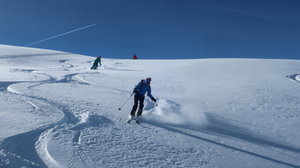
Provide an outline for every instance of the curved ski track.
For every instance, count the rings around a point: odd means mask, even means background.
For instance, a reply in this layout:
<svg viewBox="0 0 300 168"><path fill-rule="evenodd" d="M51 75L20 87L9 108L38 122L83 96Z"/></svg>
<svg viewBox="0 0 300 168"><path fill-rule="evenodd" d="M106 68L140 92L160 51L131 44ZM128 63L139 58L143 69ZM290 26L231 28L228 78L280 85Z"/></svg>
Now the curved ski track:
<svg viewBox="0 0 300 168"><path fill-rule="evenodd" d="M45 75L50 79L41 81L33 82L28 81L8 82L0 82L0 92L5 92L5 94L11 94L16 95L35 108L40 109L37 105L27 99L43 102L61 111L65 115L62 119L54 123L49 124L28 132L23 133L6 138L1 141L1 146L0 157L3 160L7 160L6 164L4 163L0 163L0 167L13 167L17 166L34 167L64 167L58 162L54 159L48 151L47 145L49 138L50 134L55 129L59 127L68 127L72 126L74 128L79 127L83 124L80 122L80 117L74 115L73 113L77 113L79 114L84 110L79 108L76 104L68 103L64 104L59 100L52 100L48 98L39 97L39 96L25 94L20 91L13 89L12 85L17 84L28 83L32 83L27 87L28 91L34 87L39 86L44 84L55 83L73 83L86 85L90 83L82 81L73 80L73 77L82 73L73 73L65 75L62 79L57 79L54 77L45 73L37 73L35 74ZM74 66L65 60L59 60L60 63L63 63L63 68L73 68ZM18 69L13 71L19 71L31 73L35 70ZM78 131L79 135L77 140L79 142L80 134ZM41 152L36 150L41 147ZM70 66L65 67L66 62ZM47 162L47 165L44 163Z"/></svg>

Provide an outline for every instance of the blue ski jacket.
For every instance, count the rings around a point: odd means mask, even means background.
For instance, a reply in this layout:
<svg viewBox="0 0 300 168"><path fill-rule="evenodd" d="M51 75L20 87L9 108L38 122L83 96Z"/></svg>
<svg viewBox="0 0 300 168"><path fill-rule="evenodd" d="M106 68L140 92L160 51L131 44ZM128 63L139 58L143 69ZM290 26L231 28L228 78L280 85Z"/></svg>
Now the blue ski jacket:
<svg viewBox="0 0 300 168"><path fill-rule="evenodd" d="M147 85L147 82L143 80L144 81L139 82L138 85L136 85L133 91L135 93L139 95L144 96L146 93L147 91L147 95L153 100L155 100L155 99L151 94L151 87L148 83Z"/></svg>

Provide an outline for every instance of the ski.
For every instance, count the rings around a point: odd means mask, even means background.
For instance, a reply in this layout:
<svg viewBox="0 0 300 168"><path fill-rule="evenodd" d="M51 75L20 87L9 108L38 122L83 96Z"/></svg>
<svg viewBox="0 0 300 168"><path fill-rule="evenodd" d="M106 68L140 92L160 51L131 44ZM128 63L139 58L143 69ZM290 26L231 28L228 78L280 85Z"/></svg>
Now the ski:
<svg viewBox="0 0 300 168"><path fill-rule="evenodd" d="M134 117L131 117L127 122L128 123L132 123L130 122L134 120Z"/></svg>
<svg viewBox="0 0 300 168"><path fill-rule="evenodd" d="M126 122L128 123L132 123L130 122L134 121L138 124L140 124L139 118L137 117L132 117Z"/></svg>

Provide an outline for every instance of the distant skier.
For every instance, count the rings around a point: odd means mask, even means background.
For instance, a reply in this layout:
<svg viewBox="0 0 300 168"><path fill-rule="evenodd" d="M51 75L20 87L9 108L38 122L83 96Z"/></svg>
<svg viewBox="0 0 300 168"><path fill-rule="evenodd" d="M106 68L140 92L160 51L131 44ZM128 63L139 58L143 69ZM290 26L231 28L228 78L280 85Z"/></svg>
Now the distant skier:
<svg viewBox="0 0 300 168"><path fill-rule="evenodd" d="M97 69L99 63L100 67L101 65L101 56L98 56L95 60L93 66L92 65L91 69Z"/></svg>
<svg viewBox="0 0 300 168"><path fill-rule="evenodd" d="M137 55L135 53L132 58L133 59L137 59Z"/></svg>
<svg viewBox="0 0 300 168"><path fill-rule="evenodd" d="M134 104L132 108L132 110L130 114L131 118L135 117L136 109L137 111L138 104L139 102L139 108L137 113L136 116L138 117L143 114L142 113L144 105L145 94L147 91L147 95L151 98L152 101L156 102L156 100L151 94L151 85L150 87L151 78L146 78L146 80L141 80L136 86L133 91L134 95Z"/></svg>

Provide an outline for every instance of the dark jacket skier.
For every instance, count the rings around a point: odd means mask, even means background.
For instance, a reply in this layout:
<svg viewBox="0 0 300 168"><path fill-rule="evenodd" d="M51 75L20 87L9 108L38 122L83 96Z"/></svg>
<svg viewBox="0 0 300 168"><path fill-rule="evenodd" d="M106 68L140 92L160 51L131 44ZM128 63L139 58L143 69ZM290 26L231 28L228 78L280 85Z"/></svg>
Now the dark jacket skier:
<svg viewBox="0 0 300 168"><path fill-rule="evenodd" d="M136 115L138 116L142 115L142 113L144 105L144 101L146 92L147 92L147 94L150 98L152 101L156 102L156 99L152 96L151 91L151 85L150 87L151 78L147 78L146 80L143 80L137 84L133 91L134 95L134 104L132 108L131 114L131 117L134 117L139 103L139 109Z"/></svg>
<svg viewBox="0 0 300 168"><path fill-rule="evenodd" d="M93 66L92 65L91 69L97 69L99 63L100 67L101 65L101 56L98 56L95 60Z"/></svg>

